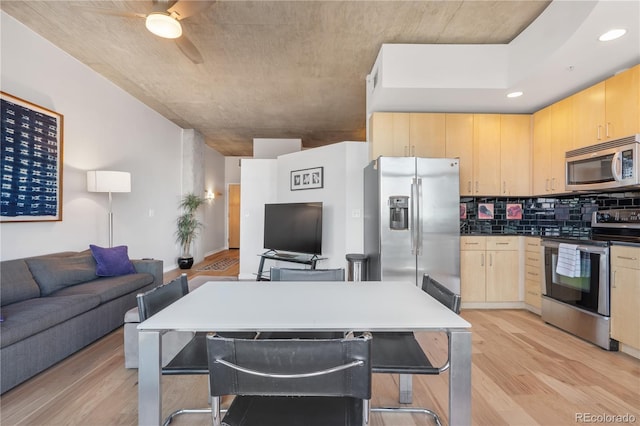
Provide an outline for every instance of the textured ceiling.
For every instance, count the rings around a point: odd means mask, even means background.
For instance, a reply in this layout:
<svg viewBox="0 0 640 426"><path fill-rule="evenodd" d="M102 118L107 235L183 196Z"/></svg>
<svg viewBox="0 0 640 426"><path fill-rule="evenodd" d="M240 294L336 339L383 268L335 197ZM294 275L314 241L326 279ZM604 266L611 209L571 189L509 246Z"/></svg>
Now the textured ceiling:
<svg viewBox="0 0 640 426"><path fill-rule="evenodd" d="M510 42L548 6L548 1L218 1L200 13L182 20L184 32L202 54L205 63L195 64L182 54L175 42L154 36L145 29L144 19L97 13L96 9L146 14L152 10L152 1L1 1L1 9L119 86L181 127L195 129L205 136L206 143L224 155L252 156L252 138L301 138L305 149L346 140L365 140L365 80L383 43L501 44Z"/></svg>

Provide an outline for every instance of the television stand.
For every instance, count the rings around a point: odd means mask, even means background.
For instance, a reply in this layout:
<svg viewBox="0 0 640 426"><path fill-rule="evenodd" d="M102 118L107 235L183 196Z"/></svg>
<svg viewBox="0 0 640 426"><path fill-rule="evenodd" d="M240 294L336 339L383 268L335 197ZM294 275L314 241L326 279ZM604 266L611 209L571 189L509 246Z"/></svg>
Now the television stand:
<svg viewBox="0 0 640 426"><path fill-rule="evenodd" d="M271 250L264 253L260 254L260 261L256 279L256 281L270 281L269 274L264 272L264 264L266 260L280 261L299 264L310 265L311 269L316 269L316 265L319 260L324 260L324 258L319 257L316 255L294 254L288 253L279 253Z"/></svg>

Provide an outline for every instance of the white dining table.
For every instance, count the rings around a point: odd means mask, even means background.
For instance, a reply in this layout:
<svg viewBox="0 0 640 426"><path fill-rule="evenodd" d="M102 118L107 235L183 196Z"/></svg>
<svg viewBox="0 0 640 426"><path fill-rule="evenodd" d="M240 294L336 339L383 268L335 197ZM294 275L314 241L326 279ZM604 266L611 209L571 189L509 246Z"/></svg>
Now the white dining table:
<svg viewBox="0 0 640 426"><path fill-rule="evenodd" d="M162 423L161 352L161 335L168 331L220 332L275 331L301 332L306 331L369 331L373 332L394 331L445 331L449 338L450 365L449 376L449 425L471 425L471 325L466 321L413 284L406 282L387 281L381 282L252 282L211 281L201 286L138 325L139 346L138 391L139 425L158 425Z"/></svg>

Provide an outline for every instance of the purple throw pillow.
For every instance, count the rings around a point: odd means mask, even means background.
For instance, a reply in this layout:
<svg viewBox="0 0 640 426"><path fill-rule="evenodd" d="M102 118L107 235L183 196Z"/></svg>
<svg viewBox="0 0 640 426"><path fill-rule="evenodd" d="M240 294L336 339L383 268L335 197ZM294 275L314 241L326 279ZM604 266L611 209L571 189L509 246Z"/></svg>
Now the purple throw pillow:
<svg viewBox="0 0 640 426"><path fill-rule="evenodd" d="M136 273L135 267L128 257L128 250L127 246L118 246L110 248L105 248L93 245L90 245L91 252L97 264L96 271L96 275L101 276L116 276Z"/></svg>

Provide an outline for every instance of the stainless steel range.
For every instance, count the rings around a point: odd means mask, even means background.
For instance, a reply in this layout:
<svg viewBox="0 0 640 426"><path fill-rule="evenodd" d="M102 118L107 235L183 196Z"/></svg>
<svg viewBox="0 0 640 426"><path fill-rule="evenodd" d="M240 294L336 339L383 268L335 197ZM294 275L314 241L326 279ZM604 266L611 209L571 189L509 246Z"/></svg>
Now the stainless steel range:
<svg viewBox="0 0 640 426"><path fill-rule="evenodd" d="M609 248L612 243L623 241L640 243L640 209L617 209L594 212L592 219L592 239L543 238L542 244L545 248L545 291L542 298L542 319L547 322L609 350L618 350L618 342L610 338L610 293Z"/></svg>

